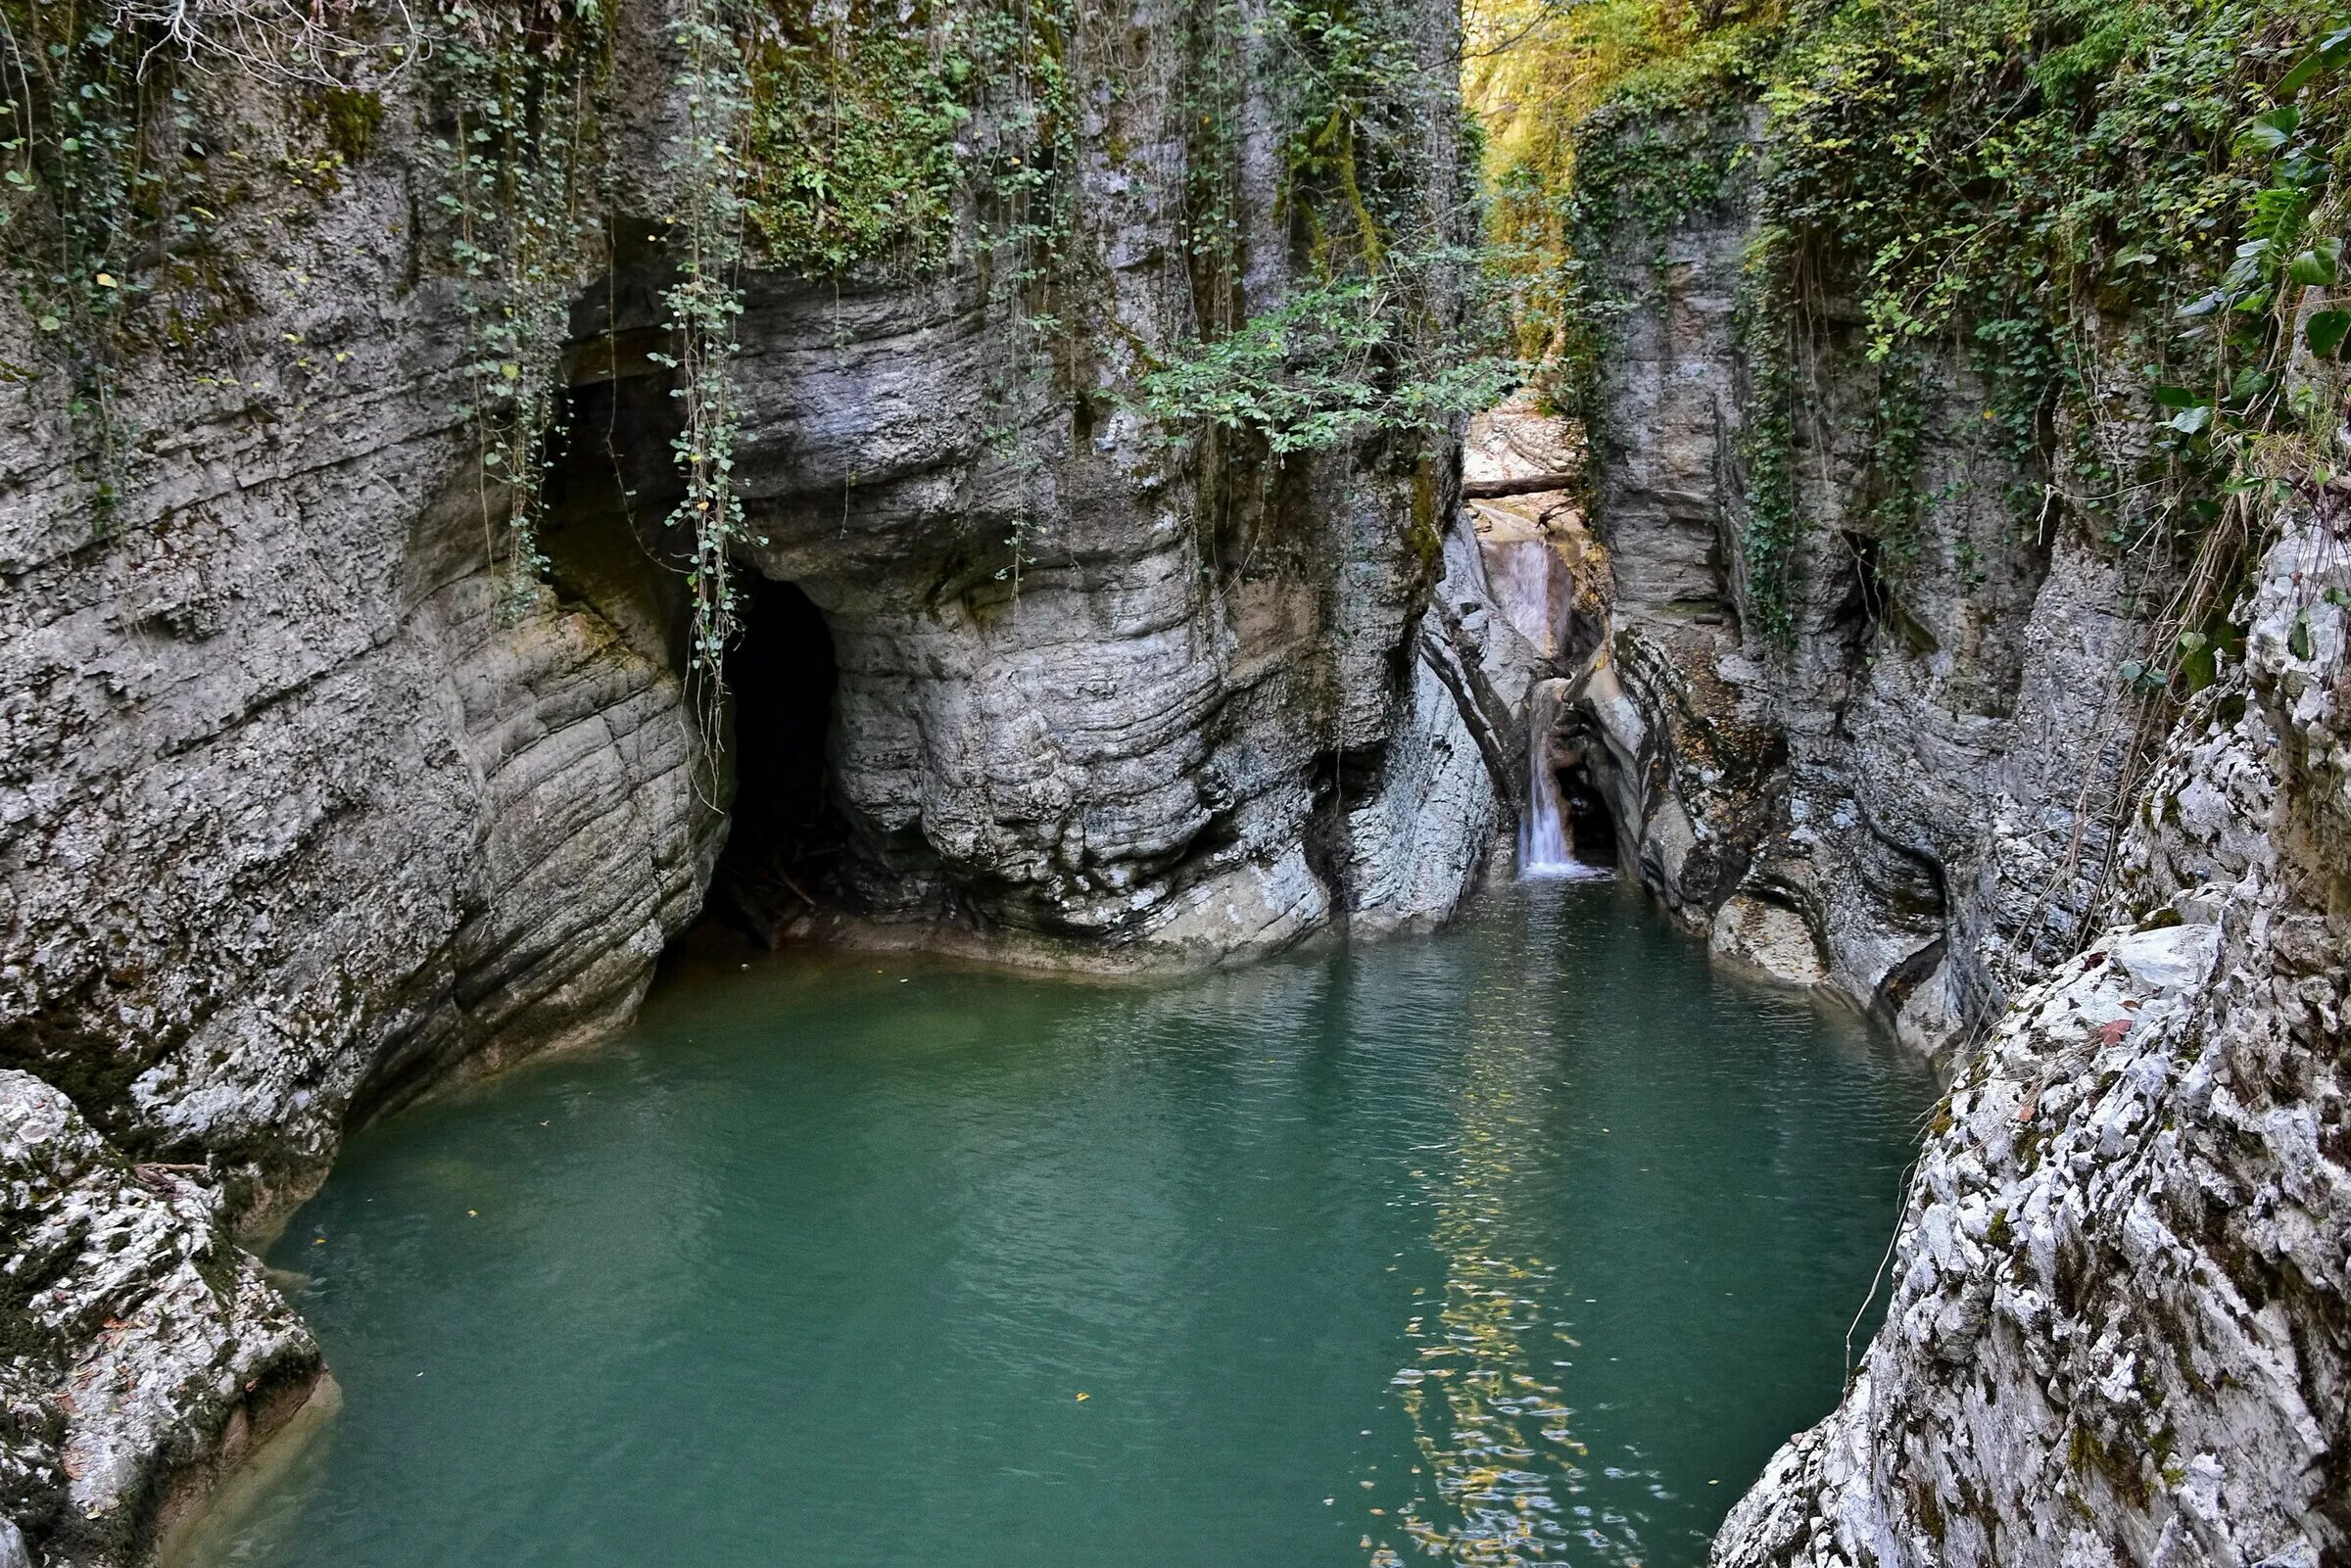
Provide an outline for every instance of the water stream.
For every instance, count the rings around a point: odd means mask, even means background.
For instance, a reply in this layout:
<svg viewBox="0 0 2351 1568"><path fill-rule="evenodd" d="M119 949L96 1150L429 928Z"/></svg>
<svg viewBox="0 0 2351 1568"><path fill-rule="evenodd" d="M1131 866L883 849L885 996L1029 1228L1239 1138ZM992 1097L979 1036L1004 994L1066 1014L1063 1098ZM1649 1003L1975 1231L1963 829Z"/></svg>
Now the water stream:
<svg viewBox="0 0 2351 1568"><path fill-rule="evenodd" d="M343 1407L260 1493L216 1520L195 1561L329 1568L562 1565L1283 1568L1414 1562L1694 1565L1727 1505L1788 1433L1827 1412L1840 1391L1844 1336L1884 1247L1929 1076L1842 1019L1721 974L1632 887L1580 881L1508 886L1438 937L1321 950L1176 983L1112 986L859 955L761 954L706 934L673 963L636 1029L615 1045L533 1065L368 1129L275 1248L347 1393Z"/></svg>
<svg viewBox="0 0 2351 1568"><path fill-rule="evenodd" d="M1551 759L1551 735L1557 720L1559 697L1549 684L1536 689L1529 725L1527 797L1519 825L1517 874L1522 880L1565 880L1603 879L1613 875L1608 868L1587 864L1577 857L1570 838L1559 780Z"/></svg>

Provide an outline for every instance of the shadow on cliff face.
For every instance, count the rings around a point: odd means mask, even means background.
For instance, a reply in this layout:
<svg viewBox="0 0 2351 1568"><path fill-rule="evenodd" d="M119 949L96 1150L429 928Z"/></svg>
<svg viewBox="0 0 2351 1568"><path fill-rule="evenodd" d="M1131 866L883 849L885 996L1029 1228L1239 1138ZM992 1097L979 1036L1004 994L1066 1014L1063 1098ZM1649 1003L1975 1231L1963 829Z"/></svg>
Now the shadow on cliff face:
<svg viewBox="0 0 2351 1568"><path fill-rule="evenodd" d="M1540 745L1560 811L1566 846L1574 860L1586 866L1610 868L1629 863L1636 851L1630 844L1621 845L1617 816L1611 805L1611 766L1605 739L1580 707L1549 708L1551 724L1532 743Z"/></svg>
<svg viewBox="0 0 2351 1568"><path fill-rule="evenodd" d="M1589 866L1613 867L1619 862L1617 826L1607 802L1606 791L1592 775L1587 763L1580 758L1558 774L1569 847L1578 861Z"/></svg>

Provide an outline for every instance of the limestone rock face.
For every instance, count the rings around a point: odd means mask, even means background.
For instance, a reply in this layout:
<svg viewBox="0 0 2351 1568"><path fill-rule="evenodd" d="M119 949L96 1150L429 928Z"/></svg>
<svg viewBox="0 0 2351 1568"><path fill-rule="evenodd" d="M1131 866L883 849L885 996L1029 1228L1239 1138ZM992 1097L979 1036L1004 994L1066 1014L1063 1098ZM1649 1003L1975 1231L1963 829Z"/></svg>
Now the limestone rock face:
<svg viewBox="0 0 2351 1568"><path fill-rule="evenodd" d="M1576 687L1593 761L1641 875L1728 960L1790 984L1825 986L1953 1065L1951 1097L1928 1136L1894 1257L1890 1312L1836 1414L1784 1449L1716 1538L1717 1568L2098 1568L2125 1563L2316 1568L2351 1555L2351 1117L2344 1085L2351 828L2342 713L2350 697L2341 610L2351 567L2339 523L2309 523L2275 548L2247 606L2248 651L2165 738L2118 671L2149 653L2142 607L2169 597L2168 566L2120 560L2053 502L2039 529L2019 538L2009 496L2050 492L2032 458L1987 442L1986 392L1961 363L1930 355L1918 368L1914 506L1890 529L1869 433L1880 383L1831 300L1799 348L1792 473L1805 528L1786 562L1752 555L1743 440L1757 395L1728 325L1750 211L1737 185L1661 235L1631 232L1606 268L1629 310L1602 376L1593 519L1612 570L1609 642ZM1769 565L1788 583L1785 637L1769 636L1756 594Z"/></svg>
<svg viewBox="0 0 2351 1568"><path fill-rule="evenodd" d="M830 662L740 677L727 703L689 670L677 538L658 524L676 489L658 232L665 149L680 123L661 6L625 6L606 134L615 166L610 250L579 259L567 427L550 446L545 580L521 585L492 567L510 499L483 466L462 371L476 357L435 197L447 175L422 71L390 82L370 142L323 180L248 182L208 240L222 273L191 293L163 272L127 279L163 319L204 321L193 347L145 331L116 345L120 455L109 499L63 362L0 376L0 1048L13 1214L98 1183L56 1229L0 1237L4 1277L67 1280L90 1225L120 1225L135 1279L37 1307L0 1301L11 1412L0 1434L0 1561L21 1537L37 1561L135 1556L155 1522L154 1478L197 1469L234 1436L229 1372L268 1381L316 1354L219 1232L279 1213L320 1175L347 1127L450 1076L607 1029L631 1016L666 941L703 907L729 830L780 808L737 788L744 738L818 711L807 762L833 837L818 896L912 934L1052 964L1191 964L1278 947L1334 925L1380 930L1442 919L1473 882L1497 820L1495 764L1532 664L1483 643L1492 596L1447 538L1456 490L1449 432L1368 437L1285 465L1148 425L1126 404L1137 370L1193 336L1185 26L1147 0L1087 36L1119 54L1118 89L1082 97L1054 346L1010 309L974 246L926 276L746 277L736 463L751 525L739 566L805 595ZM328 166L323 128L290 92L222 73L201 86L215 158L260 168ZM1274 211L1278 127L1260 82L1238 198L1247 310L1283 298L1288 238ZM121 1421L62 1405L72 1378L160 1334ZM1449 84L1459 12L1429 0L1404 39ZM1432 208L1451 202L1456 114L1430 109ZM44 345L16 290L0 291L0 340ZM169 1371L202 1346L211 1382ZM152 1192L122 1161L172 1166ZM45 1349L13 1355L26 1311Z"/></svg>
<svg viewBox="0 0 2351 1568"><path fill-rule="evenodd" d="M1493 554L1464 508L1445 537L1443 577L1411 645L1410 708L1360 796L1345 802L1342 882L1349 890L1348 920L1359 934L1429 928L1454 914L1479 878L1485 856L1522 798L1527 718L1535 687L1554 667L1544 648L1522 634L1506 591L1499 594L1488 573Z"/></svg>
<svg viewBox="0 0 2351 1568"><path fill-rule="evenodd" d="M1419 449L1335 452L1301 461L1295 495L1251 517L1234 563L1206 559L1195 457L1127 410L1105 411L1081 439L1064 401L1027 410L1022 461L1007 460L989 436L990 370L927 356L925 345L984 338L978 303L953 289L837 298L778 282L755 298L744 326L746 399L763 415L740 457L759 572L802 590L822 615L839 666L826 757L848 843L831 889L882 920L953 923L994 952L1054 962L1120 965L1202 962L1295 942L1362 900L1341 882L1353 852L1318 870L1303 853L1310 835L1346 835L1341 776L1451 723L1400 678L1431 587L1411 536L1416 485L1425 489L1432 532L1451 510L1451 479ZM1120 231L1139 259L1111 272L1110 309L1138 342L1168 339L1181 246ZM761 724L772 692L739 687L738 723ZM1480 822L1456 832L1482 850Z"/></svg>
<svg viewBox="0 0 2351 1568"><path fill-rule="evenodd" d="M318 1348L250 1257L229 1242L217 1195L177 1168L127 1164L55 1089L22 1072L0 1070L0 1214L12 1253L1 1304L9 1313L9 1358L0 1369L0 1511L34 1527L49 1564L109 1561L134 1548L177 1508L183 1510L217 1449L237 1449L303 1401L318 1371ZM0 1561L26 1561L21 1530L12 1522L0 1536Z"/></svg>
<svg viewBox="0 0 2351 1568"><path fill-rule="evenodd" d="M585 537L558 546L552 579L516 598L488 570L486 494L462 418L454 289L424 265L438 238L417 230L410 187L432 176L414 101L390 104L376 148L325 188L286 188L225 214L217 248L248 262L218 287L250 303L218 322L196 358L152 347L119 365L120 494L101 505L64 365L0 382L0 1062L37 1073L138 1157L218 1162L238 1214L265 1210L319 1171L357 1096L381 1104L460 1059L488 1063L625 1018L665 939L697 906L720 825L690 774L700 742L662 625L663 574L620 575ZM280 95L255 90L234 100L253 159L301 153L306 130ZM0 303L0 337L39 342L13 290Z"/></svg>
<svg viewBox="0 0 2351 1568"><path fill-rule="evenodd" d="M1450 438L1381 435L1273 464L1232 442L1158 427L1129 404L1139 376L1194 331L1193 249L1182 200L1194 101L1184 93L1180 16L1140 5L1128 24L1169 58L1138 63L1088 107L1075 181L1068 293L1054 308L1068 334L1039 356L973 263L924 286L760 280L743 324L745 429L736 456L759 573L801 590L822 616L838 666L826 763L843 835L837 854L792 879L881 921L933 924L1004 956L1093 966L1196 963L1280 947L1338 921L1383 925L1453 905L1485 848L1493 784L1457 767L1445 786L1466 811L1407 826L1356 814L1369 782L1470 757L1461 715L1417 670L1420 630L1456 497ZM1247 226L1241 269L1250 310L1278 305L1287 286L1289 249L1261 213ZM1431 4L1401 44L1446 80L1456 18ZM1440 169L1456 157L1451 121L1422 127ZM761 725L772 693L742 687L737 721ZM1271 116L1272 83L1257 82L1248 114ZM1450 890L1426 881L1430 857L1453 868Z"/></svg>
<svg viewBox="0 0 2351 1568"><path fill-rule="evenodd" d="M2172 736L2123 851L2119 892L2135 916L2019 997L1994 1036L1965 1064L1926 1149L1899 1235L1889 1317L1839 1411L1786 1448L1719 1533L1712 1560L1723 1568L1793 1564L1901 1568L2154 1563L2316 1568L2351 1551L2351 1105L2345 1075L2351 785L2345 743L2351 554L2342 539L2311 526L2274 548L2252 601L2247 664L2206 694Z"/></svg>
<svg viewBox="0 0 2351 1568"><path fill-rule="evenodd" d="M1784 639L1762 625L1750 539L1746 433L1756 394L1732 327L1751 225L1746 189L1734 177L1719 201L1685 214L1660 235L1629 223L1602 264L1624 306L1603 362L1593 452L1594 527L1606 546L1613 597L1608 653L1584 686L1583 713L1605 740L1599 772L1636 865L1680 916L1728 952L1792 978L1807 974L1933 1053L1995 1020L2015 979L2077 947L2116 844L2142 710L2115 673L2146 635L2129 604L2163 586L2133 580L2070 521L2019 539L2008 496L2041 476L1987 434L1985 391L1963 365L1931 356L1919 369L1913 512L1896 534L1870 507L1879 483L1867 438L1881 375L1833 306L1799 352L1801 400L1789 465L1805 528L1778 572L1786 583ZM1747 934L1786 925L1790 914L1812 933L1813 958L1772 940L1793 966L1763 960Z"/></svg>

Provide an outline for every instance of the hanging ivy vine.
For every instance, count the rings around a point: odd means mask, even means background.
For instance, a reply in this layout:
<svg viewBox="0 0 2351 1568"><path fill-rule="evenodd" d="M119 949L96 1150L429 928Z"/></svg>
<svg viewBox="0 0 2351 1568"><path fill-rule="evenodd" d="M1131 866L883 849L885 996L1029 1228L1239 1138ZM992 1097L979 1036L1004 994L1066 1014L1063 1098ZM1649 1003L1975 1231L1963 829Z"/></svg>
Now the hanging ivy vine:
<svg viewBox="0 0 2351 1568"><path fill-rule="evenodd" d="M569 308L597 243L599 192L592 161L601 81L608 68L609 16L598 0L515 5L508 0L446 0L438 17L434 86L449 127L433 144L443 163L443 187L437 199L451 225L450 253L467 348L458 369L466 395L456 411L472 425L479 460L477 493L487 550L504 568L510 607L521 609L548 567L538 539L551 432L558 422Z"/></svg>
<svg viewBox="0 0 2351 1568"><path fill-rule="evenodd" d="M0 171L0 248L23 309L43 340L26 347L62 357L71 387L67 403L92 501L93 532L106 531L119 499L131 433L124 425L119 382L122 328L148 287L131 263L141 245L186 232L196 221L183 203L186 160L173 154L173 133L188 126L187 99L166 56L145 80L139 68L157 41L117 24L113 9L95 4L45 5L12 0L0 5L0 148L7 160ZM25 379L42 373L38 362L10 358L6 373Z"/></svg>
<svg viewBox="0 0 2351 1568"><path fill-rule="evenodd" d="M741 616L733 551L744 535L743 503L733 476L741 414L736 369L746 211L746 148L752 125L750 88L740 46L721 0L692 0L678 14L672 40L681 60L676 82L683 100L684 127L669 163L670 210L665 219L675 259L674 279L662 294L673 348L650 356L677 374L672 396L682 404L681 427L671 446L685 488L667 522L694 541L687 579L693 605L691 645L694 663L714 682Z"/></svg>
<svg viewBox="0 0 2351 1568"><path fill-rule="evenodd" d="M1878 377L1866 466L1846 524L1876 536L1896 585L1915 538L1926 360L1958 360L1984 387L1980 441L2047 484L2011 493L2021 528L2038 531L2061 511L2160 579L2184 559L2190 583L2166 622L2209 642L2212 606L2230 595L2260 511L2290 493L2318 504L2341 460L2327 412L2342 400L2344 166L2351 133L2344 24L2307 0L2016 0L1957 11L1922 0L1813 0L1779 14L1731 8L1711 20L1631 0L1614 0L1570 25L1587 57L1623 62L1621 81L1581 113L1565 158L1521 134L1510 221L1537 237L1546 208L1565 214L1540 282L1518 290L1556 314L1551 352L1585 389L1607 341L1610 303L1592 272L1606 230L1574 218L1632 186L1673 199L1632 214L1656 235L1707 193L1687 152L1760 104L1768 115L1754 195L1762 224L1740 308L1752 392L1743 451L1748 477L1743 532L1751 617L1774 642L1794 635L1788 600L1804 526L1794 479L1809 356L1825 352L1812 300L1847 300L1859 318L1859 356ZM2181 666L2150 655L2133 678L2160 688Z"/></svg>

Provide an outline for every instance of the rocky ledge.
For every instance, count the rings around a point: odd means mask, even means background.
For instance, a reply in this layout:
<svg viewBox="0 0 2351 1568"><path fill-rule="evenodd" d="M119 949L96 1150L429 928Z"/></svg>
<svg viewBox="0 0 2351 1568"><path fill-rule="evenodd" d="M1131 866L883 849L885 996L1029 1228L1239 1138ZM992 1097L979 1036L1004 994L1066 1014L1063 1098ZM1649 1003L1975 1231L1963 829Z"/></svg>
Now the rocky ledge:
<svg viewBox="0 0 2351 1568"><path fill-rule="evenodd" d="M1715 1568L2095 1568L2125 1564L2318 1568L2351 1554L2351 662L2345 658L2351 541L2311 526L2274 548L2249 607L2246 663L2202 696L2175 732L2128 835L2117 889L2135 915L2020 996L1989 1042L1969 1053L1924 1149L1895 1256L1890 1315L1835 1415L1786 1448L1721 1530Z"/></svg>
<svg viewBox="0 0 2351 1568"><path fill-rule="evenodd" d="M0 1298L7 1353L0 1373L0 1566L27 1564L26 1533L39 1541L44 1564L119 1562L188 1517L214 1480L310 1398L321 1372L318 1348L302 1322L227 1234L220 1193L183 1165L130 1163L94 1130L60 1092L23 1072L0 1070L0 1225L10 1240Z"/></svg>

